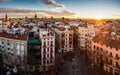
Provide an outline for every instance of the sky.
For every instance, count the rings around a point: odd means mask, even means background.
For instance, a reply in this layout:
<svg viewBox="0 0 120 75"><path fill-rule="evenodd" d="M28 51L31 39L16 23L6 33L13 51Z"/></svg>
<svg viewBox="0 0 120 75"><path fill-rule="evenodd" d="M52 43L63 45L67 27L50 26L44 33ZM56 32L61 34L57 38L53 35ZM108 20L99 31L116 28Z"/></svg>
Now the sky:
<svg viewBox="0 0 120 75"><path fill-rule="evenodd" d="M9 16L14 17L19 17L30 16L30 17L34 16L35 12L38 16L39 17L46 17L44 16L48 17L52 16L55 17L59 17L76 18L92 18L96 19L109 18L120 18L120 0L0 0L0 17L2 17L7 13Z"/></svg>

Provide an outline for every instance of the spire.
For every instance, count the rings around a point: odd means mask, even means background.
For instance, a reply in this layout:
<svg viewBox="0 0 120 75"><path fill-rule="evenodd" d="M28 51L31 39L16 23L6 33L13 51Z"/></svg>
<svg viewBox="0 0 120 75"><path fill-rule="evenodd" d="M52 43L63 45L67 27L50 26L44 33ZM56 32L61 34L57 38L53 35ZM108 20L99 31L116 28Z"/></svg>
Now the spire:
<svg viewBox="0 0 120 75"><path fill-rule="evenodd" d="M5 18L5 22L7 22L8 21L8 17L6 13Z"/></svg>
<svg viewBox="0 0 120 75"><path fill-rule="evenodd" d="M36 20L37 16L37 15L36 12L34 17Z"/></svg>

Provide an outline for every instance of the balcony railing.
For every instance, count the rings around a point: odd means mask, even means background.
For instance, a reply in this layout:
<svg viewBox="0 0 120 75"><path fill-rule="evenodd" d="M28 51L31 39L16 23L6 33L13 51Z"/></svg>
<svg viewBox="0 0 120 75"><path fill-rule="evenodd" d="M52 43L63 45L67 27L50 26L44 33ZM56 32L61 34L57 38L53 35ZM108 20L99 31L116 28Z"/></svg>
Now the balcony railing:
<svg viewBox="0 0 120 75"><path fill-rule="evenodd" d="M111 58L113 58L113 56L111 55L108 56Z"/></svg>
<svg viewBox="0 0 120 75"><path fill-rule="evenodd" d="M120 57L115 57L116 60L119 60Z"/></svg>

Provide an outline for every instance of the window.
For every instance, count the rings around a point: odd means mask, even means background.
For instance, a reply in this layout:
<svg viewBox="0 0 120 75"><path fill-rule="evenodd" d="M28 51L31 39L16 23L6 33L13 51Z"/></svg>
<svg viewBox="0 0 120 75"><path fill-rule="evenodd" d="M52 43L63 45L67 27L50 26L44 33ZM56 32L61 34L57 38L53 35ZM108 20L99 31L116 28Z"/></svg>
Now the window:
<svg viewBox="0 0 120 75"><path fill-rule="evenodd" d="M46 42L44 42L44 46L46 46Z"/></svg>
<svg viewBox="0 0 120 75"><path fill-rule="evenodd" d="M112 56L112 52L110 52L110 56Z"/></svg>
<svg viewBox="0 0 120 75"><path fill-rule="evenodd" d="M70 37L72 37L72 34L69 34Z"/></svg>
<svg viewBox="0 0 120 75"><path fill-rule="evenodd" d="M99 47L97 47L97 50L99 50Z"/></svg>
<svg viewBox="0 0 120 75"><path fill-rule="evenodd" d="M10 48L7 49L10 50Z"/></svg>
<svg viewBox="0 0 120 75"><path fill-rule="evenodd" d="M51 52L51 58L53 58L53 54Z"/></svg>
<svg viewBox="0 0 120 75"><path fill-rule="evenodd" d="M51 47L53 45L53 41L51 41Z"/></svg>
<svg viewBox="0 0 120 75"><path fill-rule="evenodd" d="M116 59L119 60L119 57L117 53L116 55Z"/></svg>
<svg viewBox="0 0 120 75"><path fill-rule="evenodd" d="M118 50L118 48L115 49Z"/></svg>
<svg viewBox="0 0 120 75"><path fill-rule="evenodd" d="M43 64L45 64L45 60L43 60Z"/></svg>
<svg viewBox="0 0 120 75"><path fill-rule="evenodd" d="M49 48L47 48L47 52L49 52Z"/></svg>
<svg viewBox="0 0 120 75"><path fill-rule="evenodd" d="M49 36L49 33L47 33L47 36Z"/></svg>
<svg viewBox="0 0 120 75"><path fill-rule="evenodd" d="M11 43L7 43L8 47L10 44Z"/></svg>
<svg viewBox="0 0 120 75"><path fill-rule="evenodd" d="M47 54L47 58L49 58L49 54Z"/></svg>
<svg viewBox="0 0 120 75"><path fill-rule="evenodd" d="M69 44L72 44L72 41L69 41Z"/></svg>
<svg viewBox="0 0 120 75"><path fill-rule="evenodd" d="M46 55L44 53L43 58L44 59L46 59Z"/></svg>
<svg viewBox="0 0 120 75"><path fill-rule="evenodd" d="M20 55L20 50L17 50L17 55Z"/></svg>
<svg viewBox="0 0 120 75"><path fill-rule="evenodd" d="M21 56L24 56L24 52L21 52Z"/></svg>
<svg viewBox="0 0 120 75"><path fill-rule="evenodd" d="M43 37L46 37L45 33L44 35L43 33Z"/></svg>
<svg viewBox="0 0 120 75"><path fill-rule="evenodd" d="M105 52L108 53L108 51Z"/></svg>
<svg viewBox="0 0 120 75"><path fill-rule="evenodd" d="M43 53L46 53L46 48L43 48Z"/></svg>
<svg viewBox="0 0 120 75"><path fill-rule="evenodd" d="M24 51L24 46L21 46L21 51Z"/></svg>
<svg viewBox="0 0 120 75"><path fill-rule="evenodd" d="M99 48L102 50L103 50L103 48Z"/></svg>
<svg viewBox="0 0 120 75"><path fill-rule="evenodd" d="M4 48L4 46L1 47Z"/></svg>
<svg viewBox="0 0 120 75"><path fill-rule="evenodd" d="M62 33L62 37L65 37L65 35L66 34Z"/></svg>
<svg viewBox="0 0 120 75"><path fill-rule="evenodd" d="M47 60L47 64L49 64L49 60Z"/></svg>
<svg viewBox="0 0 120 75"><path fill-rule="evenodd" d="M119 65L117 61L116 63L116 67L119 67Z"/></svg>
<svg viewBox="0 0 120 75"><path fill-rule="evenodd" d="M20 50L20 45L17 45L17 50Z"/></svg>
<svg viewBox="0 0 120 75"><path fill-rule="evenodd" d="M53 48L51 48L51 54L53 52Z"/></svg>
<svg viewBox="0 0 120 75"><path fill-rule="evenodd" d="M49 40L48 42L48 47L49 45Z"/></svg>
<svg viewBox="0 0 120 75"><path fill-rule="evenodd" d="M69 38L70 42L72 39L73 38Z"/></svg>
<svg viewBox="0 0 120 75"><path fill-rule="evenodd" d="M110 65L112 65L112 59L110 59Z"/></svg>
<svg viewBox="0 0 120 75"><path fill-rule="evenodd" d="M94 50L96 48L95 44L94 46Z"/></svg>
<svg viewBox="0 0 120 75"><path fill-rule="evenodd" d="M51 64L53 62L51 58L50 61Z"/></svg>
<svg viewBox="0 0 120 75"><path fill-rule="evenodd" d="M4 42L1 43L4 44Z"/></svg>
<svg viewBox="0 0 120 75"><path fill-rule="evenodd" d="M65 41L63 39L61 42L62 45L65 45Z"/></svg>

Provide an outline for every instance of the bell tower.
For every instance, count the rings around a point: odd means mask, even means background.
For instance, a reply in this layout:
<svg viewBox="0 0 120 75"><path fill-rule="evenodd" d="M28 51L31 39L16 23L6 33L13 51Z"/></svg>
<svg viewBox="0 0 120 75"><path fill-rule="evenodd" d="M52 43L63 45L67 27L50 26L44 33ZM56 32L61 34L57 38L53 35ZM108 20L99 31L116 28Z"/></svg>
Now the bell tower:
<svg viewBox="0 0 120 75"><path fill-rule="evenodd" d="M34 18L37 19L37 15L36 12Z"/></svg>
<svg viewBox="0 0 120 75"><path fill-rule="evenodd" d="M6 13L5 18L5 22L9 21L8 20L8 15Z"/></svg>

